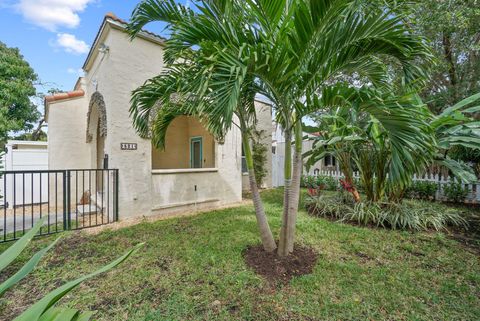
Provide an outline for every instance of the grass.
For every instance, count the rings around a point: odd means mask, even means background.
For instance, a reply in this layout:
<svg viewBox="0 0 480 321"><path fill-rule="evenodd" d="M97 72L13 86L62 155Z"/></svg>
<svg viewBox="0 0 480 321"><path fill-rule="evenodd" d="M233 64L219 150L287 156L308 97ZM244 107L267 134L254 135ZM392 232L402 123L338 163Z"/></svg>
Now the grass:
<svg viewBox="0 0 480 321"><path fill-rule="evenodd" d="M143 249L115 270L86 283L78 288L61 304L87 310L98 310L96 317L100 320L352 320L366 319L383 320L480 320L480 262L478 254L442 233L415 233L357 227L308 216L303 210L298 216L297 242L312 246L320 255L313 274L295 278L286 286L272 285L256 275L243 263L242 252L248 244L259 243L252 205L236 208L213 211L197 216L141 224L115 231L106 231L96 235L77 233L64 234L63 238L34 273L0 299L0 319L9 320L48 291L65 282L107 263L138 242L147 242ZM263 192L266 210L275 233L279 231L282 196L281 189ZM34 240L29 253L51 241L55 236ZM0 247L2 252L11 243ZM21 260L27 260L28 252Z"/></svg>

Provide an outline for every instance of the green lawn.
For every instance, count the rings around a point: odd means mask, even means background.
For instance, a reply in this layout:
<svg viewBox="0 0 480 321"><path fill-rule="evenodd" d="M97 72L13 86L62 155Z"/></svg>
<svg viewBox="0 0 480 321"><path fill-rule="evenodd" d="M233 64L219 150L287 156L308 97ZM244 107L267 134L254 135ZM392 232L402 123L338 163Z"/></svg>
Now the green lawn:
<svg viewBox="0 0 480 321"><path fill-rule="evenodd" d="M0 300L0 319L8 320L50 290L66 281L93 270L115 258L137 242L146 242L146 246L132 258L112 271L80 286L61 303L83 309L96 310L98 320L363 320L480 320L480 258L477 252L464 246L442 233L415 233L363 228L310 217L302 210L298 219L298 242L312 246L319 254L319 259L313 274L295 278L286 286L269 284L246 267L241 252L248 245L258 242L253 206L246 206L206 213L201 215L141 224L115 231L107 231L97 235L67 233L34 273ZM263 194L272 227L276 234L280 225L281 191L275 190ZM48 237L34 241L30 253L54 238Z"/></svg>

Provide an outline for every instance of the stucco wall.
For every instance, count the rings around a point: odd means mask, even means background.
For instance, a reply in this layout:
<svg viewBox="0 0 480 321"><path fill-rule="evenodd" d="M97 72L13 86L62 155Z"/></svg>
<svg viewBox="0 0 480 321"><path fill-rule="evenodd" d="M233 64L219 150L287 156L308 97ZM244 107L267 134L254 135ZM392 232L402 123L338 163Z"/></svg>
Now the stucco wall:
<svg viewBox="0 0 480 321"><path fill-rule="evenodd" d="M161 47L151 42L138 38L130 41L126 33L107 25L99 41L110 48L106 53L99 53L86 73L86 79L88 86L87 92L89 98L96 91L100 92L104 98L107 115L107 135L105 139L105 152L109 157L109 168L119 168L119 218L124 218L149 214L151 209L151 145L150 141L139 137L134 130L129 112L131 92L150 78L160 73L163 66L163 53ZM121 151L121 143L137 143L137 150ZM96 166L97 155L92 155L92 166ZM91 146L96 146L96 138L91 141Z"/></svg>
<svg viewBox="0 0 480 321"><path fill-rule="evenodd" d="M153 199L153 209L158 210L170 208L176 206L183 206L195 204L209 203L215 203L220 201L219 196L220 190L224 185L220 182L221 178L216 169L210 169L206 171L193 170L189 173L185 168L184 171L177 171L158 173L153 172L152 179L153 195L155 195ZM212 185L211 182L218 182Z"/></svg>
<svg viewBox="0 0 480 321"><path fill-rule="evenodd" d="M85 97L50 103L48 115L48 159L49 169L56 170L84 168L90 168L90 147L85 141L87 102Z"/></svg>

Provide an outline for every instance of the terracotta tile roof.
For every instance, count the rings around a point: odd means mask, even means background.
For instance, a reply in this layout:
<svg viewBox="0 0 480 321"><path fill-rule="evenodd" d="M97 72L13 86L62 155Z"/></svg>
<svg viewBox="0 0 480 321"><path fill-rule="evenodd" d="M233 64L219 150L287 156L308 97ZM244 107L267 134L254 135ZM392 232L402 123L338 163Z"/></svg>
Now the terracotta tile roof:
<svg viewBox="0 0 480 321"><path fill-rule="evenodd" d="M47 96L45 98L45 103L48 103L61 100L73 98L80 97L84 96L85 94L84 90L80 89L80 90L71 91L67 92L57 93L53 95Z"/></svg>
<svg viewBox="0 0 480 321"><path fill-rule="evenodd" d="M111 19L123 24L127 24L128 23L124 20L119 18L112 12L107 12L109 13L105 14L105 18L111 18Z"/></svg>

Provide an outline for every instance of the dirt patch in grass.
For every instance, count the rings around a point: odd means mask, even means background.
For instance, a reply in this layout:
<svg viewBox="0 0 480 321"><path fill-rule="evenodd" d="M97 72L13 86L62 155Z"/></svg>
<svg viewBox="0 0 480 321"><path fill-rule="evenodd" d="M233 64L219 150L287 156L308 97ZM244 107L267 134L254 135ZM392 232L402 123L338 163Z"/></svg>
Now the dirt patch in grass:
<svg viewBox="0 0 480 321"><path fill-rule="evenodd" d="M455 240L459 243L468 251L475 254L480 255L480 236L476 230L476 232L471 230L471 227L467 230L459 228L451 228L449 235L450 237Z"/></svg>
<svg viewBox="0 0 480 321"><path fill-rule="evenodd" d="M257 245L253 246L249 246L244 252L245 263L257 273L273 283L279 282L285 284L289 282L292 277L304 275L312 273L314 267L318 258L318 254L311 248L299 245L296 245L293 252L286 257L279 257L276 251L272 252L267 252L264 250L262 245Z"/></svg>

